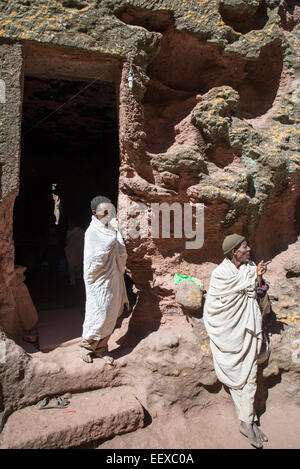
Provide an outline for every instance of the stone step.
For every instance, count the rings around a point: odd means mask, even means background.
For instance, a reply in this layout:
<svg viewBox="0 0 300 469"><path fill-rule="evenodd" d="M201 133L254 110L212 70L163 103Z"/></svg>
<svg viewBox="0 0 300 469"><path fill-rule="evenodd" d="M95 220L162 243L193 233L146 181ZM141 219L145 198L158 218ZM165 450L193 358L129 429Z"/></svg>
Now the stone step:
<svg viewBox="0 0 300 469"><path fill-rule="evenodd" d="M122 386L117 388L107 388L73 395L70 399L71 403L66 409L48 409L40 410L39 405L29 406L15 412L8 418L0 439L0 449L64 449L74 447L133 431L144 426L144 413L143 408L127 386Z"/></svg>
<svg viewBox="0 0 300 469"><path fill-rule="evenodd" d="M51 395L55 394L60 395L68 392L75 393L85 392L96 389L110 387L118 387L123 385L122 379L123 361L123 357L116 359L112 367L102 359L95 358L93 363L86 363L81 358L81 352L79 346L80 338L72 342L62 344L54 350L47 353L39 352L31 354L32 359L28 373L30 381L27 386L26 393L26 401L23 400L25 406L36 402L37 399L41 399L47 395ZM28 390L30 390L33 399L29 401Z"/></svg>

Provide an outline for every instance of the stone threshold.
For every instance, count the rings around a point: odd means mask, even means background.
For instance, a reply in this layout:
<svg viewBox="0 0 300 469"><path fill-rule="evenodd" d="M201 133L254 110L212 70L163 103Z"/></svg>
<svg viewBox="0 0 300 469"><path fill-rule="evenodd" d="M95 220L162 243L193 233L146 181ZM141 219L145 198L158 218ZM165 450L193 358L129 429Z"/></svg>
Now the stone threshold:
<svg viewBox="0 0 300 469"><path fill-rule="evenodd" d="M8 419L1 436L0 449L63 449L76 447L96 441L113 437L125 433L134 431L144 426L144 411L142 406L135 397L130 389L125 386L114 388L106 388L72 395L70 399L71 404L67 408L61 409L39 409L39 404L26 407L13 413Z"/></svg>

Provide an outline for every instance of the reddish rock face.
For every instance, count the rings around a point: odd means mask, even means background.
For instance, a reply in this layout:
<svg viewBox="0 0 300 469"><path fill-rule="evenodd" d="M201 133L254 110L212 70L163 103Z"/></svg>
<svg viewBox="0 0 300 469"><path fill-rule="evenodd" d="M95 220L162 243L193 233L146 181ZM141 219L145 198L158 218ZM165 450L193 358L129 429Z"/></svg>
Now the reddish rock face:
<svg viewBox="0 0 300 469"><path fill-rule="evenodd" d="M300 20L300 5L299 1L295 0L282 0L280 3L279 14L281 18L281 26L284 30L288 31L292 31L297 24L299 24Z"/></svg>
<svg viewBox="0 0 300 469"><path fill-rule="evenodd" d="M22 329L21 325L16 313L14 291L15 278L14 271L14 246L12 238L13 218L13 211L14 203L18 188L19 159L20 155L20 130L21 122L22 90L21 85L23 64L22 57L22 47L18 44L2 44L0 53L2 65L2 79L5 84L5 92L1 106L1 169L0 173L1 177L1 187L0 191L1 197L0 220L1 242L0 271L0 324L9 336L13 336L16 332L19 333Z"/></svg>
<svg viewBox="0 0 300 469"><path fill-rule="evenodd" d="M145 28L144 48L132 49L132 66L125 60L121 75L117 57L97 57L93 49L86 45L89 55L51 48L24 44L24 68L26 76L30 76L24 95L33 106L24 108L28 127L34 110L38 121L37 111L44 102L46 114L52 111L47 89L33 89L46 78L65 80L93 80L98 77L107 82L115 82L118 98L120 154L119 206L142 202L150 209L151 203L204 203L204 245L200 250L185 249L186 240L145 238L138 241L125 235L129 256L128 266L137 289L142 292L150 287L152 294L165 305L165 295L173 294L173 287L167 276L184 267L203 274L202 264L206 262L218 263L221 259L221 241L228 231L244 232L256 245L262 244L276 199L282 177L288 179L285 163L270 166L270 171L262 161L274 159L272 155L265 156L265 147L270 147L267 134L262 128L275 129L272 120L290 83L287 65L283 66L283 55L279 32L263 34L266 16L273 21L275 12L267 12L261 1L240 2L238 6L229 1L220 2L219 11L225 24L227 46L222 40L210 40L204 32L200 36L178 26L174 16L168 12L136 9L132 6L121 7L114 12L121 21L113 23L128 33L134 27ZM234 51L241 33L247 36L242 25L246 16L251 19L253 40ZM290 221L285 234L279 229L283 244L295 240L296 230ZM290 219L294 219L294 206L297 199L297 184L287 205ZM279 134L279 144L272 142L276 160L283 141ZM134 77L132 90L127 86L130 67ZM7 161L3 169L5 190L5 177L11 164ZM81 123L93 130L93 120L86 120ZM73 127L81 131L77 119L73 119ZM66 112L61 122L72 122ZM283 151L293 152L293 145L287 145ZM277 243L270 251L275 253L281 244ZM56 108L61 98L57 95L54 99ZM19 85L22 78L22 71L19 67ZM55 136L60 133L56 121ZM78 11L83 12L87 6L81 6ZM7 70L13 66L7 62ZM294 132L290 126L288 132Z"/></svg>
<svg viewBox="0 0 300 469"><path fill-rule="evenodd" d="M241 233L250 241L256 260L277 258L289 249L295 249L299 230L299 188L298 119L296 112L298 82L296 61L298 40L295 27L299 19L297 3L284 1L278 11L278 2L243 1L201 2L194 8L176 1L164 8L151 1L143 9L139 1L87 3L79 1L73 2L52 2L44 16L40 7L28 2L14 5L14 16L3 7L0 34L4 39L0 46L0 54L7 101L0 107L1 127L0 284L0 324L8 336L18 338L25 329L17 313L16 275L14 268L13 216L14 204L19 188L20 151L25 151L21 135L21 110L23 105L23 129L29 130L53 113L55 117L41 124L26 150L29 160L22 166L29 172L38 169L40 177L57 177L68 194L60 193L69 209L72 204L79 210L81 193L89 199L101 190L112 193L118 203L119 219L130 210L123 234L128 253L128 273L132 279L137 297L133 312L118 331L122 345L116 353L128 355L129 359L114 371L103 372L108 387L115 380L118 385L139 375L139 390L149 408L159 411L161 391L166 394L165 405L177 404L186 409L191 407L199 392L199 382L215 391L216 381L201 318L189 324L175 298L173 277L176 272L200 278L207 290L213 268L222 260L221 243L227 234ZM2 424L12 411L35 402L49 392L86 389L99 386L99 377L92 373L89 381L81 368L60 364L61 354L55 351L46 365L41 356L34 359L9 340L9 365L13 370L11 377L3 371ZM142 221L148 230L154 203L180 206L204 204L203 246L194 249L187 244L188 235L175 237L176 223L183 218L183 211L171 216L170 237L157 236L133 237L127 227L136 214L136 203L145 208L146 214ZM296 350L288 351L288 343L296 340L296 328L291 332L278 330L278 321L273 317L270 328L283 337L284 354L281 346L277 349L274 368L280 373L299 373L295 359ZM295 296L299 290L295 277L284 285ZM49 147L62 138L65 144L50 156ZM25 210L33 212L41 193L37 193ZM89 91L76 102L71 99L81 91L80 84ZM185 365L190 373L189 387L185 388ZM90 160L86 146L92 141L94 151ZM104 139L96 140L101 133L111 134L104 146ZM38 139L44 144L34 152L34 145ZM112 121L117 122L117 131L112 130ZM114 155L109 150L113 145L117 149ZM132 88L129 84L130 73L133 78ZM196 214L191 218L195 228Z"/></svg>
<svg viewBox="0 0 300 469"><path fill-rule="evenodd" d="M267 8L265 3L258 0L248 2L246 1L241 1L235 2L231 0L221 0L219 6L219 11L224 22L238 32L245 34L252 30L259 30L264 27L268 19Z"/></svg>
<svg viewBox="0 0 300 469"><path fill-rule="evenodd" d="M260 222L257 230L253 239L253 247L255 252L256 258L273 258L278 253L285 250L286 242L292 243L297 235L295 223L298 212L294 210L297 206L297 201L298 195L294 184L299 184L299 180L292 177L285 181L281 179L282 188L274 196L270 198L268 206L265 211L264 216Z"/></svg>

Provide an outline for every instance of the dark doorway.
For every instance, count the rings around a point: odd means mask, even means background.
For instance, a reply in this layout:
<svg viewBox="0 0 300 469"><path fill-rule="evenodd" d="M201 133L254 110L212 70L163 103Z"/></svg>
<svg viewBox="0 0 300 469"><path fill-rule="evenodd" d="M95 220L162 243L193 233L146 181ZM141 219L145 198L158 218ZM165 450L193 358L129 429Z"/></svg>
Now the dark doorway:
<svg viewBox="0 0 300 469"><path fill-rule="evenodd" d="M84 286L81 278L71 286L65 254L66 236L70 221L85 231L91 219L90 200L97 195L106 195L116 206L118 194L119 161L118 122L115 83L95 80L79 81L31 76L25 76L24 85L20 178L20 191L15 203L14 222L15 264L27 266L26 281L31 296L39 314L39 332L41 349L81 336L81 328L84 311ZM56 324L55 328L51 331L51 324Z"/></svg>

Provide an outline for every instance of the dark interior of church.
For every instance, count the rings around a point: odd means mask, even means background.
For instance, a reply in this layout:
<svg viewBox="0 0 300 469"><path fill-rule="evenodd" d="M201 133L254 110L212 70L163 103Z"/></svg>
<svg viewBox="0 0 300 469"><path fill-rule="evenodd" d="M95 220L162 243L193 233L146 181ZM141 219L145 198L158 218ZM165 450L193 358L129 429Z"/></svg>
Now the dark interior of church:
<svg viewBox="0 0 300 469"><path fill-rule="evenodd" d="M49 229L55 225L59 240L59 244L62 248L68 224L71 220L86 230L91 217L90 200L100 194L109 197L116 205L118 190L119 161L117 113L114 83L95 83L85 89L87 83L61 80L26 77L24 81L24 90L22 131L20 189L15 205L14 230L16 250L16 262L27 266L28 274L36 269L36 265L45 259L38 259L37 254L46 245ZM33 248L34 259L30 262L26 257L30 257L29 246ZM58 213L55 219L55 207Z"/></svg>
<svg viewBox="0 0 300 469"><path fill-rule="evenodd" d="M84 286L82 278L71 288L65 251L67 230L71 223L85 230L91 221L90 201L94 196L103 195L109 198L116 206L118 196L119 154L117 103L114 82L91 81L74 81L51 78L25 76L24 87L20 174L20 189L15 203L14 222L15 264L26 266L26 283L39 314L44 310L77 306L82 316L84 312Z"/></svg>

